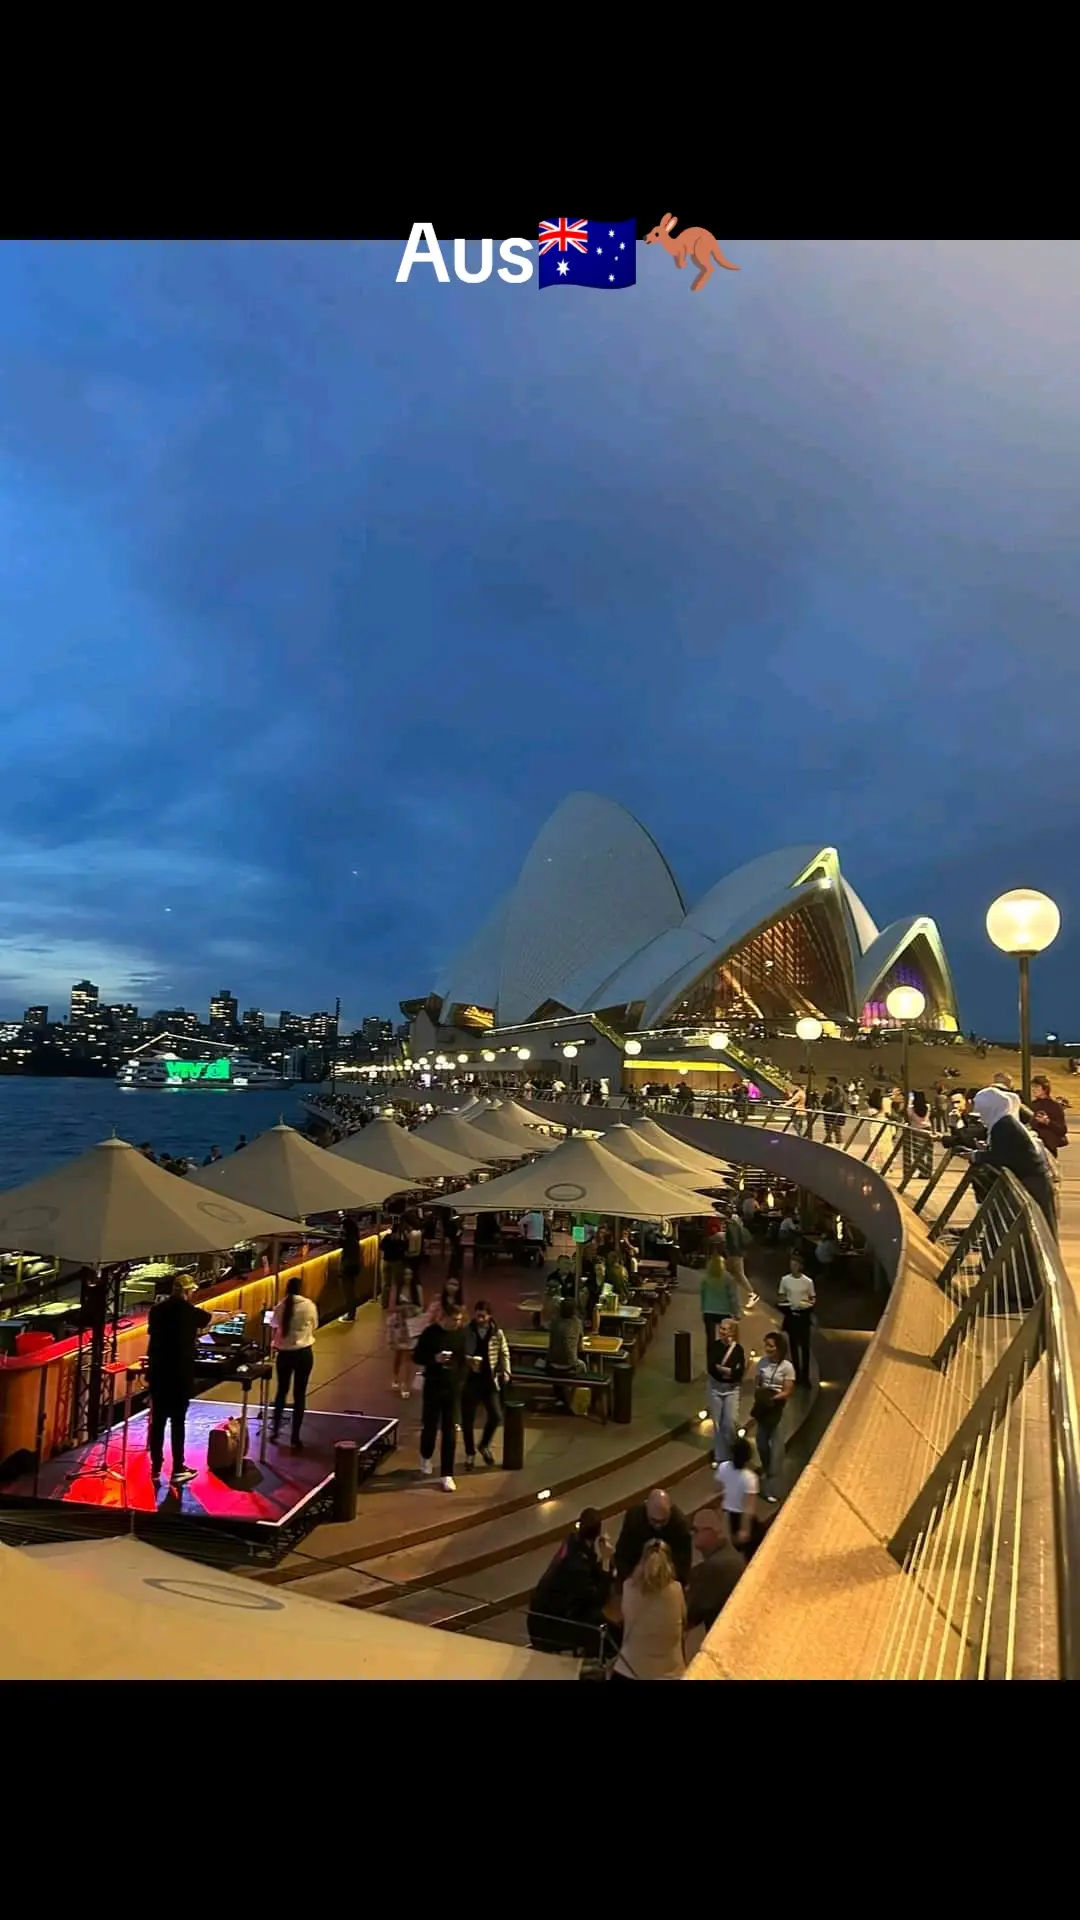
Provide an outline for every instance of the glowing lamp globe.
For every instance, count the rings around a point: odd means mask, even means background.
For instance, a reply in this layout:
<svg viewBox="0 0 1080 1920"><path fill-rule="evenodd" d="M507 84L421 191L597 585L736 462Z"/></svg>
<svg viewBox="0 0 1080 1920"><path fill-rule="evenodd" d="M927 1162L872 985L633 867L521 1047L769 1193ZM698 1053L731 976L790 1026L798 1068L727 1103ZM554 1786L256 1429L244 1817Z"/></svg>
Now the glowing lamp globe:
<svg viewBox="0 0 1080 1920"><path fill-rule="evenodd" d="M572 1060L578 1058L578 1049L576 1045L572 1044L567 1044L562 1050L564 1059Z"/></svg>
<svg viewBox="0 0 1080 1920"><path fill-rule="evenodd" d="M495 1053L489 1049L484 1049L482 1055L483 1060L488 1063L493 1063L496 1057Z"/></svg>
<svg viewBox="0 0 1080 1920"><path fill-rule="evenodd" d="M725 1051L730 1043L728 1033L721 1031L712 1033L709 1037L708 1044L711 1049L718 1052Z"/></svg>
<svg viewBox="0 0 1080 1920"><path fill-rule="evenodd" d="M808 1016L799 1019L796 1025L796 1033L798 1038L806 1044L820 1039L823 1031L822 1023L816 1018Z"/></svg>
<svg viewBox="0 0 1080 1920"><path fill-rule="evenodd" d="M642 1048L640 1041L634 1039L630 1039L625 1042L624 1053L631 1057L636 1057L641 1054Z"/></svg>
<svg viewBox="0 0 1080 1920"><path fill-rule="evenodd" d="M517 1051L517 1058L521 1061L527 1061L530 1057L530 1050L527 1048L519 1048Z"/></svg>
<svg viewBox="0 0 1080 1920"><path fill-rule="evenodd" d="M986 915L987 932L993 944L1003 952L1017 956L1028 956L1040 953L1051 945L1060 931L1061 917L1057 905L1046 895L1030 889L1017 889L1004 894L994 901Z"/></svg>
<svg viewBox="0 0 1080 1920"><path fill-rule="evenodd" d="M457 1057L458 1064L467 1064L469 1057L467 1053L460 1053Z"/></svg>
<svg viewBox="0 0 1080 1920"><path fill-rule="evenodd" d="M893 989L886 997L886 1009L891 1019L901 1023L915 1021L922 1015L926 1006L925 996L915 987L901 985Z"/></svg>

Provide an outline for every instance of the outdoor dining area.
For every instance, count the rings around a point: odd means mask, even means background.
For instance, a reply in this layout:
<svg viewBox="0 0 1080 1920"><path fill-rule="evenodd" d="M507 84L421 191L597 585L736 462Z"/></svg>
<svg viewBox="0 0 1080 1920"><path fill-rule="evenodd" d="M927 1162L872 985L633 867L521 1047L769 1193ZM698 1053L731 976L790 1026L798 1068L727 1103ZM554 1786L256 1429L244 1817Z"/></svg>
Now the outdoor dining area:
<svg viewBox="0 0 1080 1920"><path fill-rule="evenodd" d="M376 1118L327 1149L281 1123L237 1151L181 1178L118 1139L108 1140L42 1179L0 1195L0 1245L37 1290L0 1305L0 1470L17 1455L40 1464L57 1451L90 1441L113 1421L130 1373L145 1357L147 1316L154 1301L178 1285L235 1331L232 1360L242 1370L268 1360L266 1319L290 1279L299 1275L323 1322L340 1317L347 1303L340 1269L343 1223L349 1215L360 1225L360 1269L350 1284L360 1304L379 1293L380 1244L394 1222L427 1212L429 1258L445 1254L448 1238L430 1225L451 1209L461 1217L466 1255L491 1284L491 1267L504 1263L518 1304L506 1329L521 1385L546 1386L549 1325L555 1293L584 1303L583 1274L588 1269L597 1292L582 1341L583 1385L601 1417L629 1418L630 1380L666 1306L675 1248L673 1223L709 1214L725 1170L694 1149L678 1146L648 1119L610 1125L600 1138L545 1128L528 1110L508 1101L478 1101L410 1130L388 1117ZM555 1289L537 1274L535 1295L520 1285L526 1242L557 1270ZM597 1246L604 1248L603 1271L595 1277Z"/></svg>

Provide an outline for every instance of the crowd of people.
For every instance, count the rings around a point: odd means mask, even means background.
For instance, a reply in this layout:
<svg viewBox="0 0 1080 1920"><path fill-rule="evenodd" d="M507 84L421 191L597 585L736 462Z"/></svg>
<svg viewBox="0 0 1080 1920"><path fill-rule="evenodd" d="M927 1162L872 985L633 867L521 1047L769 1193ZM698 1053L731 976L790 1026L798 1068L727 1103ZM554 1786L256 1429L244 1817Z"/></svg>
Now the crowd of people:
<svg viewBox="0 0 1080 1920"><path fill-rule="evenodd" d="M888 1082L867 1088L861 1079L843 1086L834 1075L819 1092L799 1085L782 1105L792 1114L795 1131L814 1139L816 1122L821 1119L825 1143L841 1145L847 1116L866 1118L870 1126L870 1164L880 1171L890 1163L901 1136L905 1172L917 1178L931 1178L935 1138L971 1158L977 1168L1010 1169L1035 1199L1055 1234L1057 1230L1056 1190L1060 1183L1058 1160L1069 1139L1065 1105L1055 1097L1046 1074L1033 1075L1030 1105L1022 1101L1010 1074L1000 1070L988 1088L949 1088L939 1079L929 1092L917 1088L906 1097L901 1088Z"/></svg>
<svg viewBox="0 0 1080 1920"><path fill-rule="evenodd" d="M743 1573L751 1544L741 1519L723 1506L708 1504L688 1519L663 1488L655 1488L640 1502L626 1509L616 1541L606 1534L601 1512L587 1507L557 1551L531 1596L527 1619L530 1644L539 1651L579 1655L606 1663L615 1680L675 1680L686 1671L686 1637L693 1629L710 1629Z"/></svg>

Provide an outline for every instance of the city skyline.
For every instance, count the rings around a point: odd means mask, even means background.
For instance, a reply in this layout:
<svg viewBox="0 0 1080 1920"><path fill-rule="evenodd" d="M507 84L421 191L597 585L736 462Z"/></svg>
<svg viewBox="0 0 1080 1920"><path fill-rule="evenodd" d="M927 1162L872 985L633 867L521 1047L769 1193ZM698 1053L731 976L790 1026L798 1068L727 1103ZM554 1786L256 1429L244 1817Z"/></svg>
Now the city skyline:
<svg viewBox="0 0 1080 1920"><path fill-rule="evenodd" d="M118 1004L202 1007L210 980L246 979L249 1006L390 1007L429 990L564 792L597 786L650 824L692 893L772 847L814 840L839 847L852 880L886 922L914 899L941 927L966 1027L1005 1035L1015 1027L1015 978L984 933L986 906L1011 886L1041 887L1062 907L1062 935L1032 974L1036 1031L1070 1026L1080 800L1072 770L1080 592L1070 509L1080 481L1080 245L1070 242L745 241L724 300L691 300L660 249L639 249L637 287L622 300L533 301L503 287L394 281L400 246L296 243L11 243L0 254L0 490L9 530L0 575L8 647L5 822L0 827L0 1018L61 1003L82 975Z"/></svg>

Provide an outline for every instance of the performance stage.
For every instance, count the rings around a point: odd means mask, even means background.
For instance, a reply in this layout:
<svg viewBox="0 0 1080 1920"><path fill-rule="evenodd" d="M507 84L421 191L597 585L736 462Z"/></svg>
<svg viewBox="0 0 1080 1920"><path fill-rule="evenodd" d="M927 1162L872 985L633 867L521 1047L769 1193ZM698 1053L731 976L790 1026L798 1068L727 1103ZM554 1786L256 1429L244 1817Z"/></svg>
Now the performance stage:
<svg viewBox="0 0 1080 1920"><path fill-rule="evenodd" d="M121 1476L123 1449L120 1425L113 1429L106 1466L104 1442L99 1440L42 1463L36 1489L32 1470L0 1484L0 1509L9 1514L34 1511L62 1522L65 1508L80 1531L129 1532L160 1539L163 1530L191 1542L189 1550L198 1553L197 1536L248 1545L253 1557L277 1561L316 1525L332 1517L335 1446L344 1440L356 1444L361 1483L397 1445L397 1420L361 1414L306 1412L302 1450L294 1451L287 1441L287 1425L279 1442L267 1439L266 1460L261 1462L258 1420L249 1421L249 1452L241 1475L219 1476L206 1466L211 1429L240 1414L241 1408L218 1401L193 1400L186 1422L186 1464L195 1470L195 1478L177 1487L168 1482L170 1450L166 1439L166 1472L156 1486L152 1480L147 1445L147 1412L132 1417L128 1436L126 1468Z"/></svg>

